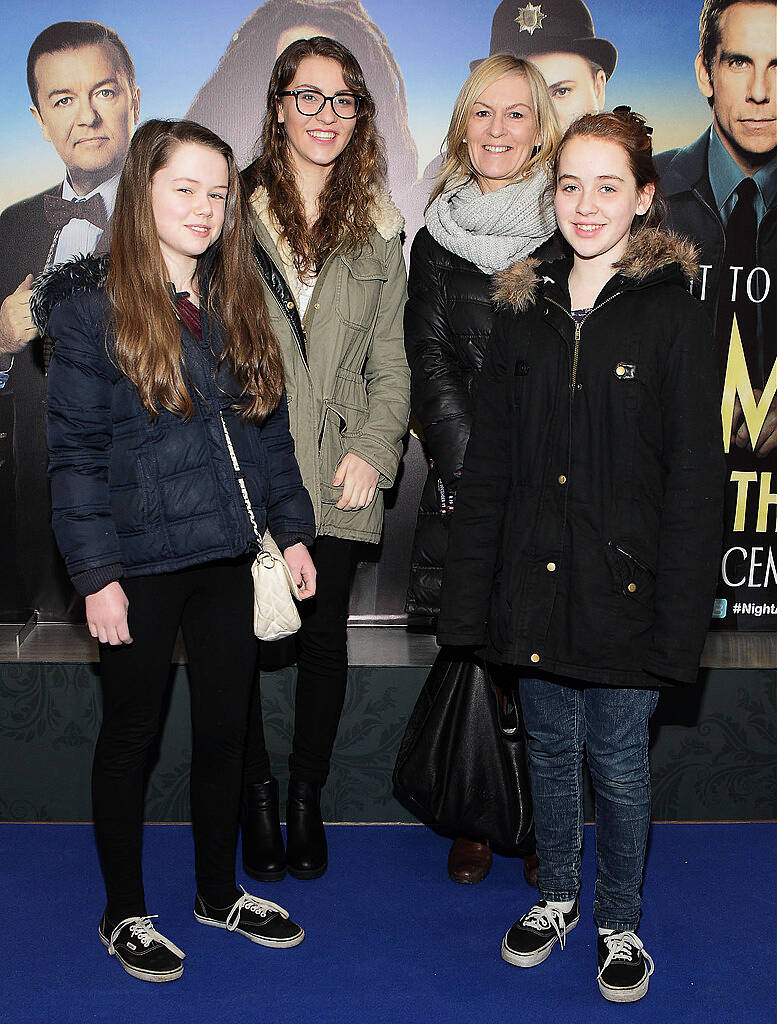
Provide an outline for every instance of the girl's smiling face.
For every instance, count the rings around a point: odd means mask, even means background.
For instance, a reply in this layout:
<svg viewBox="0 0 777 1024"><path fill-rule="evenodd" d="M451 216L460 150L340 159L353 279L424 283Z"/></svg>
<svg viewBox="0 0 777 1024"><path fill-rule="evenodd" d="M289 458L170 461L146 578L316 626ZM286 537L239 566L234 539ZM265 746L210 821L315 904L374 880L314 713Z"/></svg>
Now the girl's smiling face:
<svg viewBox="0 0 777 1024"><path fill-rule="evenodd" d="M579 259L605 261L610 265L616 262L624 255L635 216L645 214L649 209L655 190L651 183L638 191L626 150L618 143L595 136L575 136L566 143L560 155L554 201L559 228Z"/></svg>
<svg viewBox="0 0 777 1024"><path fill-rule="evenodd" d="M168 269L189 265L196 266L197 257L219 238L224 221L226 199L228 191L228 168L226 158L218 151L197 143L181 143L174 150L167 164L153 175L151 187L152 211L162 254Z"/></svg>

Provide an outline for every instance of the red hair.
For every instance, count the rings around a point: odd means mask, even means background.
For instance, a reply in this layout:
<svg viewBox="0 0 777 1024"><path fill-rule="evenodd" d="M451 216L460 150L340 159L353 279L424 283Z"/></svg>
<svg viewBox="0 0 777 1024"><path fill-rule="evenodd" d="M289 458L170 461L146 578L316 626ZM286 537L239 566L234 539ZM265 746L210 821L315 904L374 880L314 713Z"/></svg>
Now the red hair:
<svg viewBox="0 0 777 1024"><path fill-rule="evenodd" d="M647 214L636 216L633 233L648 227L660 228L666 216L666 203L659 189L659 174L654 163L651 138L652 130L643 117L626 106L618 106L613 111L584 115L572 123L565 133L556 151L552 167L553 187L557 186L561 153L568 142L575 137L588 137L599 138L616 143L625 151L630 169L635 179L637 190L641 191L648 185L653 185L656 191Z"/></svg>

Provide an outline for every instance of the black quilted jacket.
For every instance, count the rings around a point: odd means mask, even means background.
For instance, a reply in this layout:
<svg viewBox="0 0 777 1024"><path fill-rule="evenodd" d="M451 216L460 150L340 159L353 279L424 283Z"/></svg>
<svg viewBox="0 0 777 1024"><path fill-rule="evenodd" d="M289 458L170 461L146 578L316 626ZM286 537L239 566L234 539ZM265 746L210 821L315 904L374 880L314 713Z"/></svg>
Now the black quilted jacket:
<svg viewBox="0 0 777 1024"><path fill-rule="evenodd" d="M407 301L404 318L405 346L411 373L411 397L413 418L421 433L430 467L418 514L406 607L410 614L437 616L451 513L441 514L442 503L452 503L469 437L475 386L490 336L494 311L491 294L492 278L469 261L442 248L424 227L416 234L411 251ZM537 253L546 259L552 259L561 252L551 239Z"/></svg>

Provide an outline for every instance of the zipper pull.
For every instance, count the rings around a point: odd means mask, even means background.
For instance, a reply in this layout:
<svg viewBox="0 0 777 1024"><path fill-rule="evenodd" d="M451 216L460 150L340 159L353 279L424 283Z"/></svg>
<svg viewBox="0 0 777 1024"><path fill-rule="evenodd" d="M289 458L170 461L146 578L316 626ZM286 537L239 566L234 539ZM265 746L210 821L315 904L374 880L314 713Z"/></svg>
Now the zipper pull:
<svg viewBox="0 0 777 1024"><path fill-rule="evenodd" d="M582 326L582 321L578 320L575 320L575 343L579 343L580 339L581 332Z"/></svg>

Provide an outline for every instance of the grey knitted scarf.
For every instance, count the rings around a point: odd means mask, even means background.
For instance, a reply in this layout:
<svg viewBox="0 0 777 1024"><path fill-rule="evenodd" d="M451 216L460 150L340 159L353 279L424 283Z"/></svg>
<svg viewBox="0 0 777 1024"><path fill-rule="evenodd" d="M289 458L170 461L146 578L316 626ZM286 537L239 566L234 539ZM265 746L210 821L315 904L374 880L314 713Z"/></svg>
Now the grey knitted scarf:
<svg viewBox="0 0 777 1024"><path fill-rule="evenodd" d="M548 186L548 176L539 167L532 176L493 192L482 192L475 181L438 196L427 210L424 221L432 237L444 248L470 261L488 275L504 269L532 252L553 233L556 223Z"/></svg>

